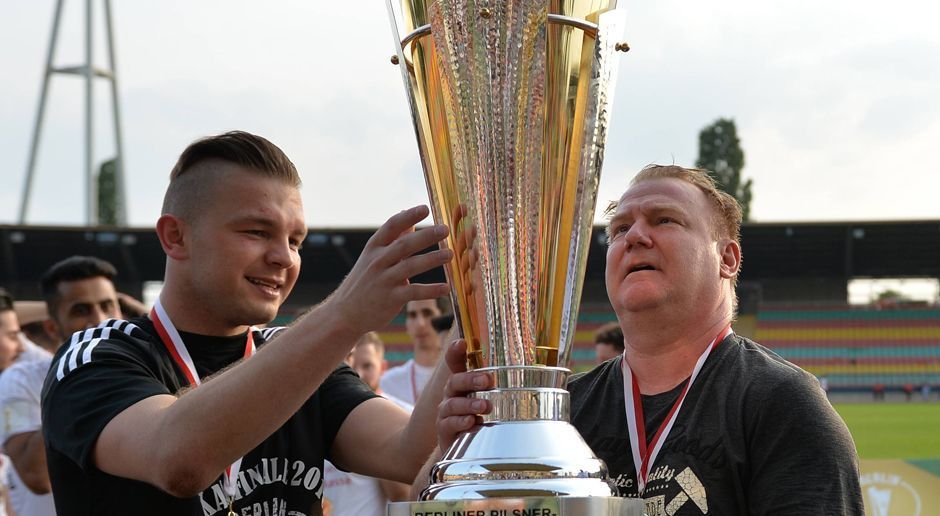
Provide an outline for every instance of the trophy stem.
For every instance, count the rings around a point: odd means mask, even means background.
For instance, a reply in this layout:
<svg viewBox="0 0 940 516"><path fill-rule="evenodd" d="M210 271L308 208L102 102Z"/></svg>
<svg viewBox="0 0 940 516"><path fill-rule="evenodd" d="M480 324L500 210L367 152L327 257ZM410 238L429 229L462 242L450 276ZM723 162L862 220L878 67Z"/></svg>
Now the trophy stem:
<svg viewBox="0 0 940 516"><path fill-rule="evenodd" d="M477 369L478 372L489 373L493 380L494 389L473 393L473 397L490 401L494 409L482 418L484 423L534 421L569 421L570 409L568 392L564 388L571 370L558 367L532 366L499 366Z"/></svg>
<svg viewBox="0 0 940 516"><path fill-rule="evenodd" d="M569 421L569 394L563 387L571 371L563 368L531 366L507 366L480 369L491 374L494 379L495 389L474 393L475 397L489 400L493 406L492 412L485 417L483 425L460 436L431 471L431 484L421 495L421 500L459 500L501 497L561 496L565 497L610 496L614 494L608 482L606 465L595 456Z"/></svg>

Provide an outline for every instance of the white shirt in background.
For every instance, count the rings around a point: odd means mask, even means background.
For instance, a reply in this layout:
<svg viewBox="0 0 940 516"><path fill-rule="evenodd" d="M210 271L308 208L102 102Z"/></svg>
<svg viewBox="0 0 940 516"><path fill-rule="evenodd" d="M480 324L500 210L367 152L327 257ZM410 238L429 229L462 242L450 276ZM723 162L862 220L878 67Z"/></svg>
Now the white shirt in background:
<svg viewBox="0 0 940 516"><path fill-rule="evenodd" d="M328 461L324 461L324 489L323 494L324 506L328 500L330 507L330 516L348 516L385 515L388 501L378 479L353 473L341 471ZM382 396L392 401L410 413L414 406L383 392Z"/></svg>
<svg viewBox="0 0 940 516"><path fill-rule="evenodd" d="M10 436L40 430L40 398L43 382L52 360L51 354L36 360L19 360L0 374L0 443L5 442ZM52 493L36 495L25 486L11 462L3 477L8 486L11 506L17 516L56 516Z"/></svg>
<svg viewBox="0 0 940 516"><path fill-rule="evenodd" d="M418 397L432 377L435 367L422 366L415 363L413 359L409 359L405 364L392 368L385 372L380 380L380 388L382 392L414 406Z"/></svg>

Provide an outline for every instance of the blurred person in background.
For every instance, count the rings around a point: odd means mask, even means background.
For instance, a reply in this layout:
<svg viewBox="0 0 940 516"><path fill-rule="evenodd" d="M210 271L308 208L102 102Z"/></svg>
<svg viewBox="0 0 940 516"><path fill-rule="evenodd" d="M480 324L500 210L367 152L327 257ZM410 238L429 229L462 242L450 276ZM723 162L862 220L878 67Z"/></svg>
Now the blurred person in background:
<svg viewBox="0 0 940 516"><path fill-rule="evenodd" d="M410 485L403 483L361 475L340 470L326 460L324 472L324 505L329 504L332 516L380 515L386 512L387 503L408 500ZM347 363L373 391L394 402L409 412L414 408L410 405L382 392L379 388L380 379L387 366L384 356L384 343L376 332L367 332L357 343L347 358Z"/></svg>
<svg viewBox="0 0 940 516"><path fill-rule="evenodd" d="M439 335L432 325L432 320L449 312L449 298L442 297L435 299L426 299L407 302L405 309L405 330L413 344L414 356L403 364L386 371L381 380L381 388L383 392L412 405L415 405L429 380L441 355L442 343Z"/></svg>
<svg viewBox="0 0 940 516"><path fill-rule="evenodd" d="M107 319L116 319L122 317L119 297L113 281L117 274L115 267L107 261L92 256L72 256L53 265L41 278L41 289L50 317L45 327L49 333L58 337L60 344L71 337L75 332L95 327Z"/></svg>
<svg viewBox="0 0 940 516"><path fill-rule="evenodd" d="M15 309L13 297L4 289L0 288L0 374L8 369L7 368L11 367L23 351L24 347L21 337L21 330Z"/></svg>
<svg viewBox="0 0 940 516"><path fill-rule="evenodd" d="M446 345L457 339L457 327L454 325L455 317L453 313L448 313L434 318L431 320L431 324L437 334L442 345Z"/></svg>
<svg viewBox="0 0 940 516"><path fill-rule="evenodd" d="M13 297L4 289L0 287L0 381L4 377L6 372L18 358L24 349L24 345L21 339L21 334ZM0 455L0 515L5 515L10 504L10 473L11 469L9 456L5 452Z"/></svg>
<svg viewBox="0 0 940 516"><path fill-rule="evenodd" d="M49 318L45 301L28 301L20 300L15 302L15 307L22 334L27 340L24 355L29 355L20 358L28 360L48 356L50 349L56 349L60 341L58 336L50 335L46 329L46 322Z"/></svg>
<svg viewBox="0 0 940 516"><path fill-rule="evenodd" d="M6 453L11 457L10 486L11 505L18 516L52 516L55 512L41 431L40 402L42 385L52 360L52 356L62 344L80 332L97 326L106 320L121 318L118 297L113 281L117 273L113 265L96 257L84 256L72 256L56 263L45 272L40 281L47 317L42 319L43 329L49 337L41 341L48 353L45 358L33 361L20 361L0 377L0 415L3 419L0 440Z"/></svg>
<svg viewBox="0 0 940 516"><path fill-rule="evenodd" d="M618 322L611 322L600 327L595 334L595 348L597 364L602 363L612 358L622 355L624 350L624 339L623 332Z"/></svg>

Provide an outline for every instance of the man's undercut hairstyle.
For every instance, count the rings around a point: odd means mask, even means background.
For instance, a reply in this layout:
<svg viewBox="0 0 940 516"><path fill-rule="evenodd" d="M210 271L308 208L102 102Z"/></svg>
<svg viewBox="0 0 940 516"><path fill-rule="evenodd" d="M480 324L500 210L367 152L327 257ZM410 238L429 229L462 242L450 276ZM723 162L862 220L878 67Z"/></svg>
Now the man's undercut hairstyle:
<svg viewBox="0 0 940 516"><path fill-rule="evenodd" d="M14 310L14 300L12 296L4 288L0 287L0 312L4 312Z"/></svg>
<svg viewBox="0 0 940 516"><path fill-rule="evenodd" d="M201 207L212 199L216 180L224 179L219 176L223 163L235 164L254 174L279 180L296 188L300 188L302 182L295 166L281 149L263 137L242 131L232 131L220 135L203 138L192 143L181 154L170 175L170 182L164 200L161 214L171 214L190 221Z"/></svg>
<svg viewBox="0 0 940 516"><path fill-rule="evenodd" d="M611 322L600 327L595 334L595 344L605 344L610 345L620 352L623 352L625 347L624 342L624 336L621 326L616 322Z"/></svg>
<svg viewBox="0 0 940 516"><path fill-rule="evenodd" d="M64 282L70 282L102 277L112 282L117 275L117 269L110 263L94 256L72 256L56 263L45 272L40 281L41 292L45 302L50 316L54 316L60 298L59 285Z"/></svg>

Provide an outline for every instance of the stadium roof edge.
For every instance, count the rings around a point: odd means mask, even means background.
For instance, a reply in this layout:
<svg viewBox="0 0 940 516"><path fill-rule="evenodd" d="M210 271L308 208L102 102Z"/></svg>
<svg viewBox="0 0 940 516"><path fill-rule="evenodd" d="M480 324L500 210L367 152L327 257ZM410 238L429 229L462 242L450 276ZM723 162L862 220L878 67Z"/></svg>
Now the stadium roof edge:
<svg viewBox="0 0 940 516"><path fill-rule="evenodd" d="M940 227L940 219L884 219L876 220L867 220L817 221L754 221L741 224L745 227L778 227L783 226L806 227L831 226L858 226L912 224L920 225L925 224L936 224ZM20 229L41 230L86 231L151 231L156 229L152 226L96 226L62 225L0 224L0 230L16 230ZM308 226L308 231L315 232L352 232L375 231L379 226L351 226L347 227L329 226ZM605 228L604 224L595 223L593 228ZM418 227L427 226L423 224Z"/></svg>

